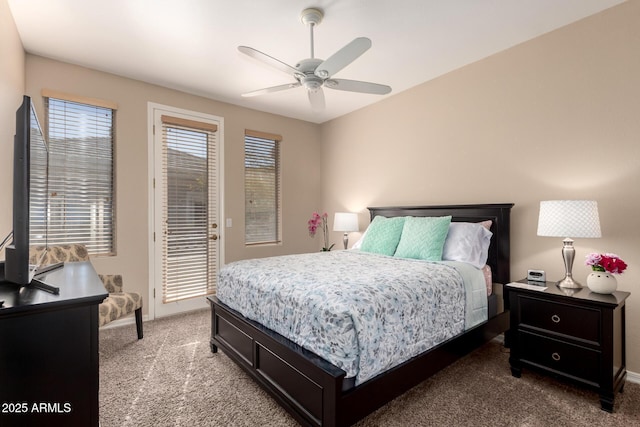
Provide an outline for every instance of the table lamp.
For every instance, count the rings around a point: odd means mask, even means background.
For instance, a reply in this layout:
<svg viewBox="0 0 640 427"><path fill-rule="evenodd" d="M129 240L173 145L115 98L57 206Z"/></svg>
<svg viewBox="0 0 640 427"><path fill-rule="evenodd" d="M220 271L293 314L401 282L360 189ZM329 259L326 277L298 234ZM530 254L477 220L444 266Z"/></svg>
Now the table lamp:
<svg viewBox="0 0 640 427"><path fill-rule="evenodd" d="M344 249L347 249L348 243L348 232L352 232L359 231L358 222L358 217L356 213L352 213L336 212L334 218L334 224L333 231L340 231L344 232L343 239Z"/></svg>
<svg viewBox="0 0 640 427"><path fill-rule="evenodd" d="M578 200L553 200L549 201L541 201L540 205L537 236L564 237L562 253L565 267L565 277L556 284L564 288L581 288L582 286L572 278L572 267L575 256L575 251L572 238L601 238L601 233L598 210L596 201Z"/></svg>

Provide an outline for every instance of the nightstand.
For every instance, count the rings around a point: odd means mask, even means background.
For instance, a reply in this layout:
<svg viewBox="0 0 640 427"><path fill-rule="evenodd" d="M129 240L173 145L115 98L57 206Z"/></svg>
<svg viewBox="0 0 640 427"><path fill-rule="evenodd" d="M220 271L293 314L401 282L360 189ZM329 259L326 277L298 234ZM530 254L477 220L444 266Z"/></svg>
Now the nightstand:
<svg viewBox="0 0 640 427"><path fill-rule="evenodd" d="M622 391L626 377L625 348L625 300L631 293L618 291L608 295L593 293L587 287L576 290L561 288L553 282L543 282L540 287L528 289L509 284L506 288L509 294L510 312L510 364L513 377L520 377L523 367L554 375L594 389L599 393L602 410L613 412L615 393ZM525 280L515 283L532 283Z"/></svg>

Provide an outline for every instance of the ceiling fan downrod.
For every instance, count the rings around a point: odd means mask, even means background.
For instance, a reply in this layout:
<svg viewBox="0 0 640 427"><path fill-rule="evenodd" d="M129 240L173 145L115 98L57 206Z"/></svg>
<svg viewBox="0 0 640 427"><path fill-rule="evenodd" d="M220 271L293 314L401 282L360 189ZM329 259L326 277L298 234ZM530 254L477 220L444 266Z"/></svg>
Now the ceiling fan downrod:
<svg viewBox="0 0 640 427"><path fill-rule="evenodd" d="M310 57L311 59L315 58L314 53L314 27L319 24L322 20L324 15L321 9L313 8L309 8L304 10L303 10L300 16L301 21L306 25L308 25L310 30Z"/></svg>

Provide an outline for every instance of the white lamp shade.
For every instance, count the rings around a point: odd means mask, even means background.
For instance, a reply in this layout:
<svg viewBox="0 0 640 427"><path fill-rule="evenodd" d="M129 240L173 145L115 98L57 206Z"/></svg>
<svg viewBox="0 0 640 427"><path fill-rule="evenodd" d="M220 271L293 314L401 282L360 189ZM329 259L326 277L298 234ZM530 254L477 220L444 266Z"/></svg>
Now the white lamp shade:
<svg viewBox="0 0 640 427"><path fill-rule="evenodd" d="M334 218L334 224L333 229L334 231L349 232L359 231L358 222L358 217L356 213L348 213L336 212Z"/></svg>
<svg viewBox="0 0 640 427"><path fill-rule="evenodd" d="M601 237L601 231L597 203L596 201L578 200L554 200L550 201L541 201L540 205L537 235L542 236L574 238L597 238Z"/></svg>

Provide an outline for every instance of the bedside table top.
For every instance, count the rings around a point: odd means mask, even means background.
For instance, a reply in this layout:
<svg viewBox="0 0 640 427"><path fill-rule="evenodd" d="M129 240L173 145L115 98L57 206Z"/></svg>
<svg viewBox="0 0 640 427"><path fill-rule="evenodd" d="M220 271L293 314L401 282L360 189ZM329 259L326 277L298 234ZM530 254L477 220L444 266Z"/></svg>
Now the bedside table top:
<svg viewBox="0 0 640 427"><path fill-rule="evenodd" d="M511 289L516 289L520 292L524 292L534 294L549 294L561 297L580 299L605 305L620 305L631 293L623 291L616 291L611 294L600 294L593 292L586 286L577 289L563 288L557 286L556 282L534 282L523 279L514 283L533 284L545 289L532 289L522 288L508 284L506 286Z"/></svg>

